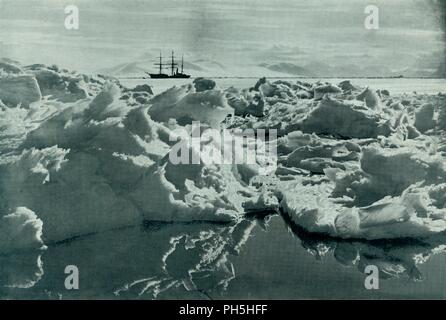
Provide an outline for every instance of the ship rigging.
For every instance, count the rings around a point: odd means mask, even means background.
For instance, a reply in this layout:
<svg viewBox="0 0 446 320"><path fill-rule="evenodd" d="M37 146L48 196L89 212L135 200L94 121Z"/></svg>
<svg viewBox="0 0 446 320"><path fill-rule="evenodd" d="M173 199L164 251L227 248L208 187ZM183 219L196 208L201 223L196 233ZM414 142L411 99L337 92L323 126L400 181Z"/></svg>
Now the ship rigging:
<svg viewBox="0 0 446 320"><path fill-rule="evenodd" d="M163 63L161 52L160 51L159 62L154 64L159 67L159 72L156 74L152 73L148 73L148 75L152 78L156 79L175 78L190 78L190 75L184 73L184 58L182 55L181 64L181 71L179 71L178 67L178 63L175 62L175 58L173 50L171 56L171 61L168 63ZM163 73L163 69L170 68L171 72L171 74L170 75L165 73Z"/></svg>

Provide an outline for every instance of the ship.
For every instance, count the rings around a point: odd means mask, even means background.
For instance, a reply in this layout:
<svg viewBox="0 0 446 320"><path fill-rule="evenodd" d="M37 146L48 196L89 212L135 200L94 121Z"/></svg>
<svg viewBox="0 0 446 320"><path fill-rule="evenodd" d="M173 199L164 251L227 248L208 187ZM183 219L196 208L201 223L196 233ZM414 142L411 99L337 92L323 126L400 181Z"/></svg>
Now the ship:
<svg viewBox="0 0 446 320"><path fill-rule="evenodd" d="M159 62L154 64L159 67L159 72L156 74L153 73L149 73L145 72L151 77L149 78L157 79L178 78L190 78L190 75L184 73L184 59L182 55L181 64L181 73L178 68L178 63L175 62L175 58L174 53L172 50L171 58L171 62L169 63L163 63L162 61L162 57L161 52L159 58ZM168 68L172 71L170 75L162 72L164 68Z"/></svg>

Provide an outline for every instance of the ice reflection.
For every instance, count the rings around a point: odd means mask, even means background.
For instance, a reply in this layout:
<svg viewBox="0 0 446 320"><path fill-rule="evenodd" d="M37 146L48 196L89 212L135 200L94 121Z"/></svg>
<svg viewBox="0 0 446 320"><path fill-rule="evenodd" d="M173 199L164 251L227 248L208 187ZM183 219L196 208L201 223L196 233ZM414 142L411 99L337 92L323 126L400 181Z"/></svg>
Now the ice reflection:
<svg viewBox="0 0 446 320"><path fill-rule="evenodd" d="M4 288L20 288L24 289L33 287L43 276L43 266L40 251L34 251L12 254L0 256L0 286Z"/></svg>
<svg viewBox="0 0 446 320"><path fill-rule="evenodd" d="M293 225L285 219L293 233L297 237L301 240L301 246L318 259L322 259L322 257L327 255L332 254L337 262L347 267L356 268L359 272L364 273L366 265L373 265L377 266L380 272L380 278L385 279L405 277L415 281L423 281L423 276L419 270L418 266L428 261L432 256L446 251L446 235L441 235L425 239L404 239L365 241L366 240L345 240L332 238L321 235L311 234Z"/></svg>
<svg viewBox="0 0 446 320"><path fill-rule="evenodd" d="M78 238L51 245L43 253L14 256L5 256L0 259L0 292L6 298L21 298L44 299L61 298L66 299L89 298L147 299L184 297L188 298L207 299L210 291L215 292L224 291L235 276L235 271L231 261L231 255L237 255L248 238L256 222L244 220L234 225L210 223L149 223L142 227L132 227ZM79 270L80 290L67 290L64 286L65 275L64 270L67 265L76 265Z"/></svg>
<svg viewBox="0 0 446 320"><path fill-rule="evenodd" d="M234 226L226 227L218 227L201 224L201 229L191 232L183 232L171 237L169 241L170 247L162 256L162 271L160 275L130 282L114 293L119 296L138 296L147 295L155 298L161 293L173 288L183 287L187 291L201 293L205 299L208 291L219 290L225 290L230 282L235 276L235 272L229 256L233 254L238 254L241 247L247 240L255 222L245 220Z"/></svg>
<svg viewBox="0 0 446 320"><path fill-rule="evenodd" d="M304 252L295 252L295 257L291 257L297 240L306 251L324 262L318 272L333 270L333 263L341 264L354 273L363 272L367 265L376 265L380 270L380 279L401 278L424 281L418 267L435 254L442 253L446 250L446 236L427 239L405 239L389 241L347 241L307 233L293 226L285 220L287 226L292 232L293 238L284 229L282 218L278 215L268 223L270 216L258 219L251 218L232 225L204 223L149 223L141 227L125 228L78 238L51 245L44 251L27 252L0 257L0 298L63 299L205 299L229 296L244 296L245 292L252 292L260 283L265 282L265 290L270 287L268 283L280 281L294 269L305 270L305 266L295 265L309 260L301 259ZM80 290L68 290L64 287L65 275L64 270L67 265L77 265L80 275ZM300 281L297 273L289 283L290 288L301 285L303 291L289 291L297 296L306 296L306 281ZM252 274L252 282L246 282L246 272L258 267L252 260L257 255L262 256L262 272ZM310 272L312 281L321 281ZM335 259L325 259L331 255ZM264 248L264 254L258 252ZM244 291L238 292L242 287Z"/></svg>

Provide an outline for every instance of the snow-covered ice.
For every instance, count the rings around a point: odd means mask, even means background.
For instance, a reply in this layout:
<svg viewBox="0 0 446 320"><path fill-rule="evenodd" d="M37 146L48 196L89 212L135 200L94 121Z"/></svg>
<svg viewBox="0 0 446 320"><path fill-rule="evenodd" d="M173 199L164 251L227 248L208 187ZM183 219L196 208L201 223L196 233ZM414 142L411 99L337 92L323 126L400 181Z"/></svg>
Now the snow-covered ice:
<svg viewBox="0 0 446 320"><path fill-rule="evenodd" d="M75 237L141 224L145 221L209 221L239 225L247 214L280 211L288 221L309 232L343 238L374 239L409 237L427 237L446 230L446 182L445 95L406 94L393 96L383 88L363 88L346 81L336 84L261 79L250 88L221 88L212 80L200 78L189 84L175 87L155 96L148 84L126 89L114 78L82 75L52 66L39 65L25 66L7 62L0 64L0 97L1 101L0 144L0 231L0 252L20 249L44 249L46 245ZM168 155L174 144L168 137L178 127L190 132L192 121L199 121L204 128L277 129L278 166L275 174L261 176L253 166L224 164L171 164Z"/></svg>

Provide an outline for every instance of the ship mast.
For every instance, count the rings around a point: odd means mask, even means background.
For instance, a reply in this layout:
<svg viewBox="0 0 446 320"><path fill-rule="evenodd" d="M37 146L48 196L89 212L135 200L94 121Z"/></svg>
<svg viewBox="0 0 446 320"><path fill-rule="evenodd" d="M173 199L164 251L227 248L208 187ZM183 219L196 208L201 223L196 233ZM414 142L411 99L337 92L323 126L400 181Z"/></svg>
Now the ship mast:
<svg viewBox="0 0 446 320"><path fill-rule="evenodd" d="M184 55L182 55L181 68L181 72L183 75L183 69L184 59Z"/></svg>
<svg viewBox="0 0 446 320"><path fill-rule="evenodd" d="M170 62L171 68L171 75L174 76L176 72L175 71L175 67L179 65L176 62L175 64L174 55L174 51L172 51L171 60L171 64Z"/></svg>
<svg viewBox="0 0 446 320"><path fill-rule="evenodd" d="M180 67L180 63L175 61L175 57L173 49L171 52L171 61L167 62L163 62L162 53L160 50L159 61L160 62L154 63L154 64L159 67L159 73L157 74L147 73L149 74L151 78L159 79L166 78L188 78L191 76L189 75L184 73L184 54L182 54L181 61L181 70ZM169 68L169 64L170 65L171 73L170 75L164 70L165 73L163 73L163 69L167 69Z"/></svg>
<svg viewBox="0 0 446 320"><path fill-rule="evenodd" d="M173 77L174 73L174 51L172 51L171 62L171 74Z"/></svg>
<svg viewBox="0 0 446 320"><path fill-rule="evenodd" d="M159 65L159 74L162 74L162 70L163 66L162 59L161 51L160 50L159 63L155 63L155 65Z"/></svg>

